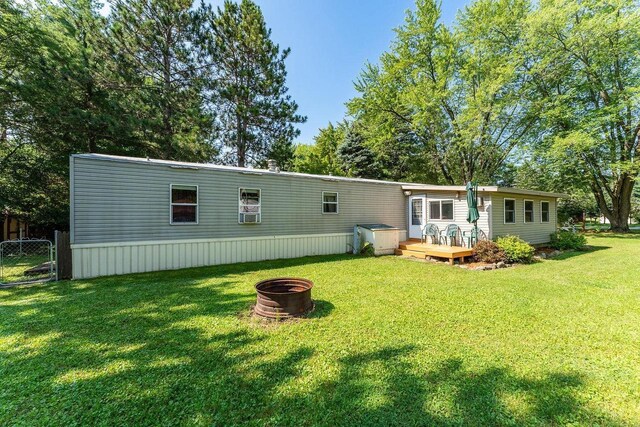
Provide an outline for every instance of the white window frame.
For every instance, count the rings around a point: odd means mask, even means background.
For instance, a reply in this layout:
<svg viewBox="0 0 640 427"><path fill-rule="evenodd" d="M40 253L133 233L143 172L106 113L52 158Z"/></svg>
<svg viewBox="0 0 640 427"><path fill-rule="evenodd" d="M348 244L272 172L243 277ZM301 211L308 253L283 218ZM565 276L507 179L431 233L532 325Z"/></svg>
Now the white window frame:
<svg viewBox="0 0 640 427"><path fill-rule="evenodd" d="M428 200L427 203L428 203L427 222L432 221L446 221L446 222L455 220L455 201L452 199L440 199L438 200ZM442 202L451 203L452 205L452 218L448 219L442 219ZM440 213L439 218L431 218L431 203L438 203L439 205Z"/></svg>
<svg viewBox="0 0 640 427"><path fill-rule="evenodd" d="M170 213L169 217L170 221L170 225L177 225L181 226L186 225L199 225L199 186L194 184L187 184L171 183L170 186L169 191ZM196 191L196 203L173 203L172 196L172 191L174 186L181 187L195 187ZM196 206L196 222L173 222L173 206Z"/></svg>
<svg viewBox="0 0 640 427"><path fill-rule="evenodd" d="M516 211L517 213L516 199L512 198L504 198L503 201L503 223L506 224L516 224ZM506 219L506 211L507 213L506 206L506 202L508 201L513 201L514 203L514 207L513 211L514 217L514 221L512 222L507 222Z"/></svg>
<svg viewBox="0 0 640 427"><path fill-rule="evenodd" d="M424 196L417 195L417 196L410 198L409 207L409 226L416 226L420 227L424 226L424 219L423 214L428 213L428 207L424 204L429 202L427 200ZM415 225L413 221L414 219L414 202L419 200L422 204L420 214L418 218L419 223ZM427 217L428 218L428 214Z"/></svg>
<svg viewBox="0 0 640 427"><path fill-rule="evenodd" d="M550 205L550 201L546 200L541 200L540 203L540 218L541 218L540 222L543 223L550 223L551 214ZM544 203L546 203L548 207L548 209L547 211L548 217L546 221L543 218L543 211L542 207Z"/></svg>
<svg viewBox="0 0 640 427"><path fill-rule="evenodd" d="M322 200L322 214L325 215L338 215L339 213L339 192L335 191L322 191L322 196L321 194ZM324 198L325 194L335 194L336 196L336 202L325 202ZM329 205L330 204L335 204L336 206L336 212L325 212L324 207L325 205Z"/></svg>
<svg viewBox="0 0 640 427"><path fill-rule="evenodd" d="M260 224L262 220L261 208L262 202L262 196L261 189L256 187L238 187L238 223L243 225ZM240 220L240 214L246 214L246 212L242 212L241 209L244 206L255 206L257 205L243 205L241 197L242 190L249 190L258 192L259 202L257 206L258 210L257 214L258 216L258 221L254 223L250 223L244 222Z"/></svg>
<svg viewBox="0 0 640 427"><path fill-rule="evenodd" d="M531 224L529 223L535 223L535 201L530 199L524 199L523 204L523 223ZM532 219L531 221L527 221L526 216L526 211L527 213L526 206L527 202L531 202L532 210L531 209L532 215Z"/></svg>

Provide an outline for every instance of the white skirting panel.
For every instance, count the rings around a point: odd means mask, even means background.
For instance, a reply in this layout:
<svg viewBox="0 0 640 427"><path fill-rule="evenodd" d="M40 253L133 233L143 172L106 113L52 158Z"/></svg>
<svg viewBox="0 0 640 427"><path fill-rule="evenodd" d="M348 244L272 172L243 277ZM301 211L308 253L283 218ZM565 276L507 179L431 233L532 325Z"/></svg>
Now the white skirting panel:
<svg viewBox="0 0 640 427"><path fill-rule="evenodd" d="M336 254L350 252L353 238L353 233L337 233L333 234L278 236L243 238L207 239L163 241L122 242L91 244L72 244L73 266L73 278L79 279L103 276L176 269L205 266L317 255Z"/></svg>

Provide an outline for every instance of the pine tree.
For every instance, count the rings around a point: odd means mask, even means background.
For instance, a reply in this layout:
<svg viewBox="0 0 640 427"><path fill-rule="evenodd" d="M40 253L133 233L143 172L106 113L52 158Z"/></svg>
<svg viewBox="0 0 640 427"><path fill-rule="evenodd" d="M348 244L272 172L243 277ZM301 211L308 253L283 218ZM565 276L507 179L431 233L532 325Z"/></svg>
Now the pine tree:
<svg viewBox="0 0 640 427"><path fill-rule="evenodd" d="M382 174L374 153L370 148L366 146L361 133L352 125L347 131L343 142L338 148L337 152L342 168L347 175L352 177L380 179Z"/></svg>
<svg viewBox="0 0 640 427"><path fill-rule="evenodd" d="M113 44L111 61L114 65L114 74L120 77L115 86L127 100L128 109L123 113L138 120L138 135L145 145L146 154L166 159L199 161L211 159L212 153L210 142L214 135L211 126L212 119L205 111L203 105L203 76L200 62L202 41L197 38L201 33L196 29L198 13L191 8L193 0L115 0L109 29Z"/></svg>
<svg viewBox="0 0 640 427"><path fill-rule="evenodd" d="M270 39L271 31L267 28L261 11L257 5L249 0L242 0L240 5L227 0L222 8L218 8L216 13L209 10L207 27L209 31L208 56L211 83L209 103L218 113L216 120L216 128L220 129L220 140L221 162L241 166L260 164L271 154L284 153L289 157L285 163L290 162L292 157L291 144L300 131L293 126L307 119L297 113L298 106L287 93L285 60L289 54L289 49L282 50Z"/></svg>

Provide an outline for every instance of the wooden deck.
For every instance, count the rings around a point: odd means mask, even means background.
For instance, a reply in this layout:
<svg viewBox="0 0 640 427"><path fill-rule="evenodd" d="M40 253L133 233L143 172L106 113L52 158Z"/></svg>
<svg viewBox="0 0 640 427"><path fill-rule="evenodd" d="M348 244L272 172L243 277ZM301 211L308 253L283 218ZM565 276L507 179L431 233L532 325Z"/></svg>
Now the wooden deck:
<svg viewBox="0 0 640 427"><path fill-rule="evenodd" d="M464 247L432 244L428 243L422 243L418 240L410 240L408 241L400 242L399 247L400 248L395 251L396 255L410 256L418 258L423 258L432 257L448 259L450 264L453 265L455 259L459 259L460 263L464 263L465 257L470 257L473 253L473 249Z"/></svg>

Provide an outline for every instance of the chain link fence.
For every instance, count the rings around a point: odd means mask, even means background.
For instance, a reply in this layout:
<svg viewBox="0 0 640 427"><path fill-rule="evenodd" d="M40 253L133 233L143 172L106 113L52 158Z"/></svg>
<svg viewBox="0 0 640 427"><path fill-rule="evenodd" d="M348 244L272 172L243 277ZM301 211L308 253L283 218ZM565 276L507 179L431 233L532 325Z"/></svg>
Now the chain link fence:
<svg viewBox="0 0 640 427"><path fill-rule="evenodd" d="M24 283L43 282L55 279L55 264L53 260L53 247L51 242L47 240L37 240L24 239L16 240L4 241L0 243L0 286L5 287Z"/></svg>

